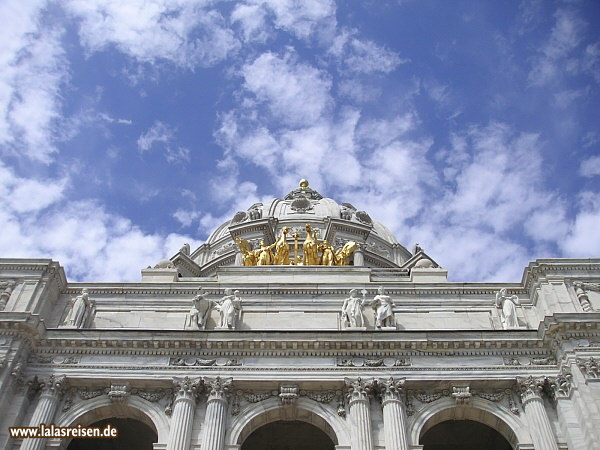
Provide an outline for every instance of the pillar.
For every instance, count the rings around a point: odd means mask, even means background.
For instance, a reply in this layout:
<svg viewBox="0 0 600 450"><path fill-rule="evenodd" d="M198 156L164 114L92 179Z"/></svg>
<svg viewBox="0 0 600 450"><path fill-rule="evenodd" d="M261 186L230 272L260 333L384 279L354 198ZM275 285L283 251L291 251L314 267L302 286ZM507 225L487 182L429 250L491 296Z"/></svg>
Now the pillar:
<svg viewBox="0 0 600 450"><path fill-rule="evenodd" d="M354 252L354 257L353 261L354 263L353 265L358 267L359 266L364 266L364 257L363 248L361 244L359 244Z"/></svg>
<svg viewBox="0 0 600 450"><path fill-rule="evenodd" d="M211 381L205 381L209 390L207 402L207 406L203 429L202 450L223 450L225 437L226 425L227 401L232 379L222 379L219 377Z"/></svg>
<svg viewBox="0 0 600 450"><path fill-rule="evenodd" d="M167 445L167 450L189 450L190 446L192 425L196 402L196 398L198 391L201 387L202 383L202 379L192 379L186 377L182 379L176 378L174 382L175 399L174 399L169 438Z"/></svg>
<svg viewBox="0 0 600 450"><path fill-rule="evenodd" d="M542 390L546 381L545 377L536 378L530 377L518 377L517 380L521 393L521 397L523 406L527 419L530 424L530 429L535 449L538 450L558 450L558 446L553 432L543 403L542 394Z"/></svg>
<svg viewBox="0 0 600 450"><path fill-rule="evenodd" d="M408 450L408 442L406 425L407 421L407 417L403 400L405 378L395 380L391 377L386 380L380 380L378 383L381 399L383 411L383 419L385 442L385 446L386 450Z"/></svg>
<svg viewBox="0 0 600 450"><path fill-rule="evenodd" d="M66 376L58 376L52 375L46 379L42 380L40 384L41 391L39 399L30 422L30 427L37 427L43 424L48 426L53 423L55 413L61 398L67 387ZM46 438L25 438L22 443L21 450L40 450L45 448Z"/></svg>
<svg viewBox="0 0 600 450"><path fill-rule="evenodd" d="M345 379L348 393L349 407L349 413L351 421L351 430L352 450L373 450L373 441L372 437L370 413L369 396L373 388L373 383L364 381L360 378L355 379Z"/></svg>

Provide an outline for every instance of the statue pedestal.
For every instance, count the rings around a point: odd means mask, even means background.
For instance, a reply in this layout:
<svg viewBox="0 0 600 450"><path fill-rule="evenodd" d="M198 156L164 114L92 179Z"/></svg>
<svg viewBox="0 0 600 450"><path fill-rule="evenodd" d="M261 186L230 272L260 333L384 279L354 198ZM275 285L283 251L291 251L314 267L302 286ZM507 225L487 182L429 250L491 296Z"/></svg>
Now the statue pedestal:
<svg viewBox="0 0 600 450"><path fill-rule="evenodd" d="M395 326L385 326L383 327L375 328L375 330L388 331L397 331L397 327Z"/></svg>
<svg viewBox="0 0 600 450"><path fill-rule="evenodd" d="M367 327L346 327L341 329L343 330L341 331L366 331L367 329Z"/></svg>
<svg viewBox="0 0 600 450"><path fill-rule="evenodd" d="M235 327L221 327L219 326L214 328L215 331L235 331Z"/></svg>

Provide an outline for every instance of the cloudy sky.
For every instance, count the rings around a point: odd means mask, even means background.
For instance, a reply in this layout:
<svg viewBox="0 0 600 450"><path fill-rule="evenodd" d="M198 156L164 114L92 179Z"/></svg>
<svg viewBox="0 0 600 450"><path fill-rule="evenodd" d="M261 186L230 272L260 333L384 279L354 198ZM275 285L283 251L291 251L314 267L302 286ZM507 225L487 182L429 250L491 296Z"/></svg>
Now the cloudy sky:
<svg viewBox="0 0 600 450"><path fill-rule="evenodd" d="M408 249L417 241L445 268L453 281L518 281L527 262L544 257L600 257L600 2L592 1L373 0L369 1L296 0L193 1L179 0L79 0L45 1L1 0L0 11L0 257L47 257L60 261L72 281L139 281L140 269L172 255L187 241L195 248L218 225L255 202L285 195L304 177L323 195L352 203L388 226Z"/></svg>

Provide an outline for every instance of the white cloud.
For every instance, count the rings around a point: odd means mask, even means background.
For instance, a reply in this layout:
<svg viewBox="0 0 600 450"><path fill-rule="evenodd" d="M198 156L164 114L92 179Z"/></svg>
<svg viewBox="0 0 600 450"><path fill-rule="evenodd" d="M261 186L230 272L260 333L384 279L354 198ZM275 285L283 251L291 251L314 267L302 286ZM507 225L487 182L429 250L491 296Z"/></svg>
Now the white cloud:
<svg viewBox="0 0 600 450"><path fill-rule="evenodd" d="M529 75L530 82L535 85L542 85L554 80L561 74L566 72L579 73L586 62L593 65L594 55L593 49L587 56L578 49L581 45L588 24L573 10L559 7L554 16L555 22L548 40L542 47L539 55L533 61L533 65Z"/></svg>
<svg viewBox="0 0 600 450"><path fill-rule="evenodd" d="M600 175L600 156L592 156L582 161L580 165L579 172L581 176L587 177L591 177Z"/></svg>
<svg viewBox="0 0 600 450"><path fill-rule="evenodd" d="M598 233L598 224L600 224L600 194L592 192L583 192L580 196L579 205L579 209L571 226L568 235L560 244L565 256L576 257L597 257L600 252L600 233Z"/></svg>
<svg viewBox="0 0 600 450"><path fill-rule="evenodd" d="M244 87L254 94L259 102L266 103L274 117L290 125L300 125L314 123L330 108L332 101L329 92L332 82L327 74L309 65L297 61L293 54L288 53L281 57L270 52L262 54L251 63L244 66L241 73L244 78Z"/></svg>
<svg viewBox="0 0 600 450"><path fill-rule="evenodd" d="M65 201L62 195L51 188L49 193L42 193L36 180L19 180L20 186L39 197L37 203L26 209L15 207L14 203L20 194L16 193L15 199L10 198L15 189L12 184L13 180L0 177L0 192L9 196L0 196L4 201L0 200L0 220L3 224L3 231L0 235L0 254L15 258L31 258L46 257L59 261L65 269L70 280L117 281L136 281L140 279L140 269L155 264L158 260L172 256L187 241L193 248L201 243L188 236L171 233L167 235L147 233L123 217L109 213L102 204L94 200L78 201Z"/></svg>
<svg viewBox="0 0 600 450"><path fill-rule="evenodd" d="M374 42L366 39L360 39L356 30L352 30L344 29L337 34L328 52L333 55L343 67L346 72L350 72L362 74L370 74L378 72L387 74L395 70L398 65L408 62L408 60L400 58L397 53L380 46Z"/></svg>
<svg viewBox="0 0 600 450"><path fill-rule="evenodd" d="M80 23L79 32L82 43L89 52L103 51L110 46L114 46L124 53L141 62L153 62L165 60L183 67L211 66L220 62L239 49L239 44L223 18L217 11L204 9L202 3L192 2L184 0L133 0L125 2L118 0L96 2L88 0L69 0L63 5Z"/></svg>
<svg viewBox="0 0 600 450"><path fill-rule="evenodd" d="M3 19L3 25L0 34L0 105L0 145L14 153L23 154L32 160L49 163L56 149L53 143L61 110L60 91L68 76L68 66L61 44L61 27L43 20L45 3L40 2L1 2L0 7L0 15Z"/></svg>
<svg viewBox="0 0 600 450"><path fill-rule="evenodd" d="M160 121L156 121L145 133L142 133L138 139L137 144L141 152L147 152L155 148L161 148L168 163L190 162L190 151L185 147L179 146L174 144L176 130L172 127Z"/></svg>
<svg viewBox="0 0 600 450"><path fill-rule="evenodd" d="M199 218L200 214L198 211L181 208L178 208L172 215L181 225L185 227L189 227L195 220Z"/></svg>

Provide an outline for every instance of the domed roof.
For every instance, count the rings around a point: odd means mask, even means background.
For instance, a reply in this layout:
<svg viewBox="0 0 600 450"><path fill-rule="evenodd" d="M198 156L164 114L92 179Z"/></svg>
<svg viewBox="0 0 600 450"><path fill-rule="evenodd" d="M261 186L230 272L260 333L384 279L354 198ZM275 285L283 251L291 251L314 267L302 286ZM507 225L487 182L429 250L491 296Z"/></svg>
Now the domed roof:
<svg viewBox="0 0 600 450"><path fill-rule="evenodd" d="M268 245L274 242L283 227L287 227L291 230L288 240L296 233L302 241L305 237L305 225L310 224L319 240L327 241L333 246L338 249L350 241L356 242L363 251L364 259L361 265L376 267L398 267L411 257L411 253L397 241L393 234L381 223L372 219L367 211L359 210L350 203L339 203L333 199L325 197L309 186L308 181L303 179L298 186L282 198L275 198L264 204L260 203L253 204L245 211L238 211L231 220L220 225L200 248L193 253L192 257L202 268L208 265L212 267L235 264L233 260L239 251L235 240L239 237L255 249L262 240Z"/></svg>

